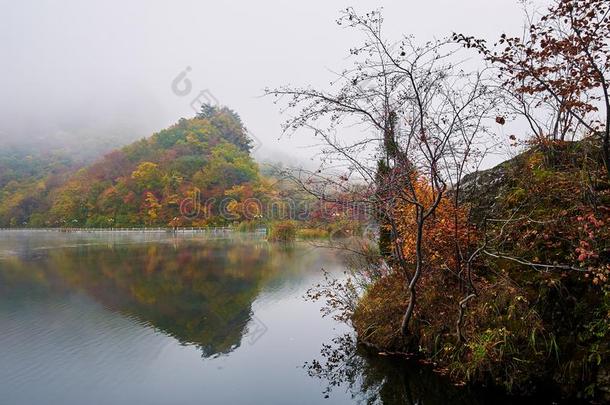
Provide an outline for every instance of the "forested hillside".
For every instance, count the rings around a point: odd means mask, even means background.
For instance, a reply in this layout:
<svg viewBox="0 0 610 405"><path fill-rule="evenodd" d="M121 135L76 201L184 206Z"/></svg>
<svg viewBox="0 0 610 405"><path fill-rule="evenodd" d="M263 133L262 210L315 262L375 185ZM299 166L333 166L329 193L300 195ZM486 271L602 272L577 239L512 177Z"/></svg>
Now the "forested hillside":
<svg viewBox="0 0 610 405"><path fill-rule="evenodd" d="M35 155L29 151L20 149L8 149L0 152L0 226L24 226L30 223L41 225L43 223L42 216L34 214L48 210L48 192L63 182L79 166L70 156L54 153L46 153Z"/></svg>
<svg viewBox="0 0 610 405"><path fill-rule="evenodd" d="M229 194L235 199L253 197L264 191L265 185L259 174L258 167L249 154L251 142L238 115L229 109L206 106L194 119L182 119L173 126L118 150L111 152L93 164L75 171L70 159L53 156L30 161L22 156L8 156L0 160L3 169L0 175L0 227L74 226L103 227L155 225L202 225L227 222L218 214L223 208L230 211L232 207L221 207L223 198ZM188 215L180 212L181 202Z"/></svg>

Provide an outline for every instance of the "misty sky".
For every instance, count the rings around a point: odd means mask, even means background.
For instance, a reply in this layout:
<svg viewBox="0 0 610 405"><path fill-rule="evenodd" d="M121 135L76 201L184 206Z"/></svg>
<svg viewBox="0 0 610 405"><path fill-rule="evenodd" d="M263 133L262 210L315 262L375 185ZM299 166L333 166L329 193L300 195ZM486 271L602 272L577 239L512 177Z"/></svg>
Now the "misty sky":
<svg viewBox="0 0 610 405"><path fill-rule="evenodd" d="M0 0L0 89L0 139L37 140L56 137L77 139L81 136L121 136L128 140L148 135L173 123L179 118L192 116L191 101L203 90L208 90L220 103L235 109L262 144L256 156L292 162L305 159L314 152L302 147L311 143L309 139L278 139L282 118L272 99L260 98L263 88L285 84L325 86L335 77L332 71L339 71L349 63L346 59L349 47L358 44L358 35L335 25L339 10L351 5L362 13L383 6L386 34L397 41L401 34L413 34L422 41L459 31L493 39L504 31L516 32L521 28L523 18L518 0L439 0L359 1L355 0L259 1L62 0L58 1L29 0L19 1ZM173 79L188 67L192 89L188 95L178 96L170 89Z"/></svg>

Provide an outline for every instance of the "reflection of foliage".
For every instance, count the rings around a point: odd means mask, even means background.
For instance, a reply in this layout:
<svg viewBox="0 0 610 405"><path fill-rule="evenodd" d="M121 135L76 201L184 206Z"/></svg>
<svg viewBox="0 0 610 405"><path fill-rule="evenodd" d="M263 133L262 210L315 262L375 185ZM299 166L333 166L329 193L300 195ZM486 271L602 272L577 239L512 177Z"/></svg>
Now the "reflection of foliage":
<svg viewBox="0 0 610 405"><path fill-rule="evenodd" d="M331 344L324 344L321 351L322 360L314 360L304 365L309 376L324 381L327 385L324 391L325 396L329 397L335 387L346 387L357 403L392 405L405 404L479 404L488 403L485 396L492 393L473 391L451 385L442 377L436 374L430 369L400 358L373 356L366 349L357 346L352 335L342 335L332 340ZM510 403L514 398L504 400L493 394L493 400L495 404Z"/></svg>
<svg viewBox="0 0 610 405"><path fill-rule="evenodd" d="M0 275L0 296L2 299L1 305L21 305L21 303L35 297L46 297L49 293L49 288L53 288L56 295L65 293L66 289L57 283L55 279L46 274L44 266L31 267L16 257L1 258Z"/></svg>
<svg viewBox="0 0 610 405"><path fill-rule="evenodd" d="M251 316L251 306L265 282L278 273L285 259L282 252L275 256L266 244L226 243L193 244L182 241L179 246L171 244L137 245L116 245L110 248L84 246L74 249L52 250L44 260L26 261L15 259L4 261L0 274L2 285L22 293L57 285L64 290L66 284L91 296L108 308L136 318L174 337L182 343L199 346L205 357L229 352L239 346Z"/></svg>
<svg viewBox="0 0 610 405"><path fill-rule="evenodd" d="M351 335L347 334L333 339L331 344L323 344L321 351L322 361L314 359L311 363L304 363L309 376L325 380L328 384L325 390L327 397L334 387L347 384L352 392L361 368L362 359L355 354L355 344L354 339Z"/></svg>
<svg viewBox="0 0 610 405"><path fill-rule="evenodd" d="M181 249L177 251L166 245L132 248L121 247L114 249L111 260L104 260L107 252L93 251L84 256L85 267L94 271L83 270L83 261L69 261L74 267L58 266L66 277L76 277L79 285L105 304L126 313L132 314L167 332L185 344L195 344L201 348L205 356L228 352L240 344L241 336L250 318L251 304L258 293L264 272L262 267L266 264L268 251L262 249L251 251L230 252L220 257L216 248L199 246ZM97 277L100 270L103 276Z"/></svg>

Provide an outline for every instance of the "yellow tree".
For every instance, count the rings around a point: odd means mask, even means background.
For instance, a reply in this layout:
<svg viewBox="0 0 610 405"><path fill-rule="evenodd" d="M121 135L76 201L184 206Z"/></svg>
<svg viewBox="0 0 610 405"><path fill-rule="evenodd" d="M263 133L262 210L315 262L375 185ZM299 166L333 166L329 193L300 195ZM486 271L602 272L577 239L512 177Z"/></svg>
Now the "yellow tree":
<svg viewBox="0 0 610 405"><path fill-rule="evenodd" d="M155 224L158 218L160 209L161 209L161 205L158 200L154 194L150 192L145 192L145 201L146 213L149 221L149 225Z"/></svg>

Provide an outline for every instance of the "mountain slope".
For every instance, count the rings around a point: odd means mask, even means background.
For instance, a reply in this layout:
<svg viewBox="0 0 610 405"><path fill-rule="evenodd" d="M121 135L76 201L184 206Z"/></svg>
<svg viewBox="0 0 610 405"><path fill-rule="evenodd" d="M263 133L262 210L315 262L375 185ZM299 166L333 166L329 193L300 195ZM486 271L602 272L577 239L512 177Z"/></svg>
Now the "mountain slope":
<svg viewBox="0 0 610 405"><path fill-rule="evenodd" d="M259 181L258 167L249 154L250 140L239 116L228 108L209 107L192 119L182 119L174 125L153 135L110 153L91 165L58 179L49 174L36 176L25 182L12 182L12 188L3 187L4 193L0 199L0 226L70 226L109 227L155 225L201 225L211 222L222 223L224 219L216 215L197 215L200 202L213 199L210 207L217 213L220 209L219 204L226 191L236 186L255 188ZM189 198L191 212L187 216L180 212L180 204ZM36 204L29 203L26 195L36 195Z"/></svg>

